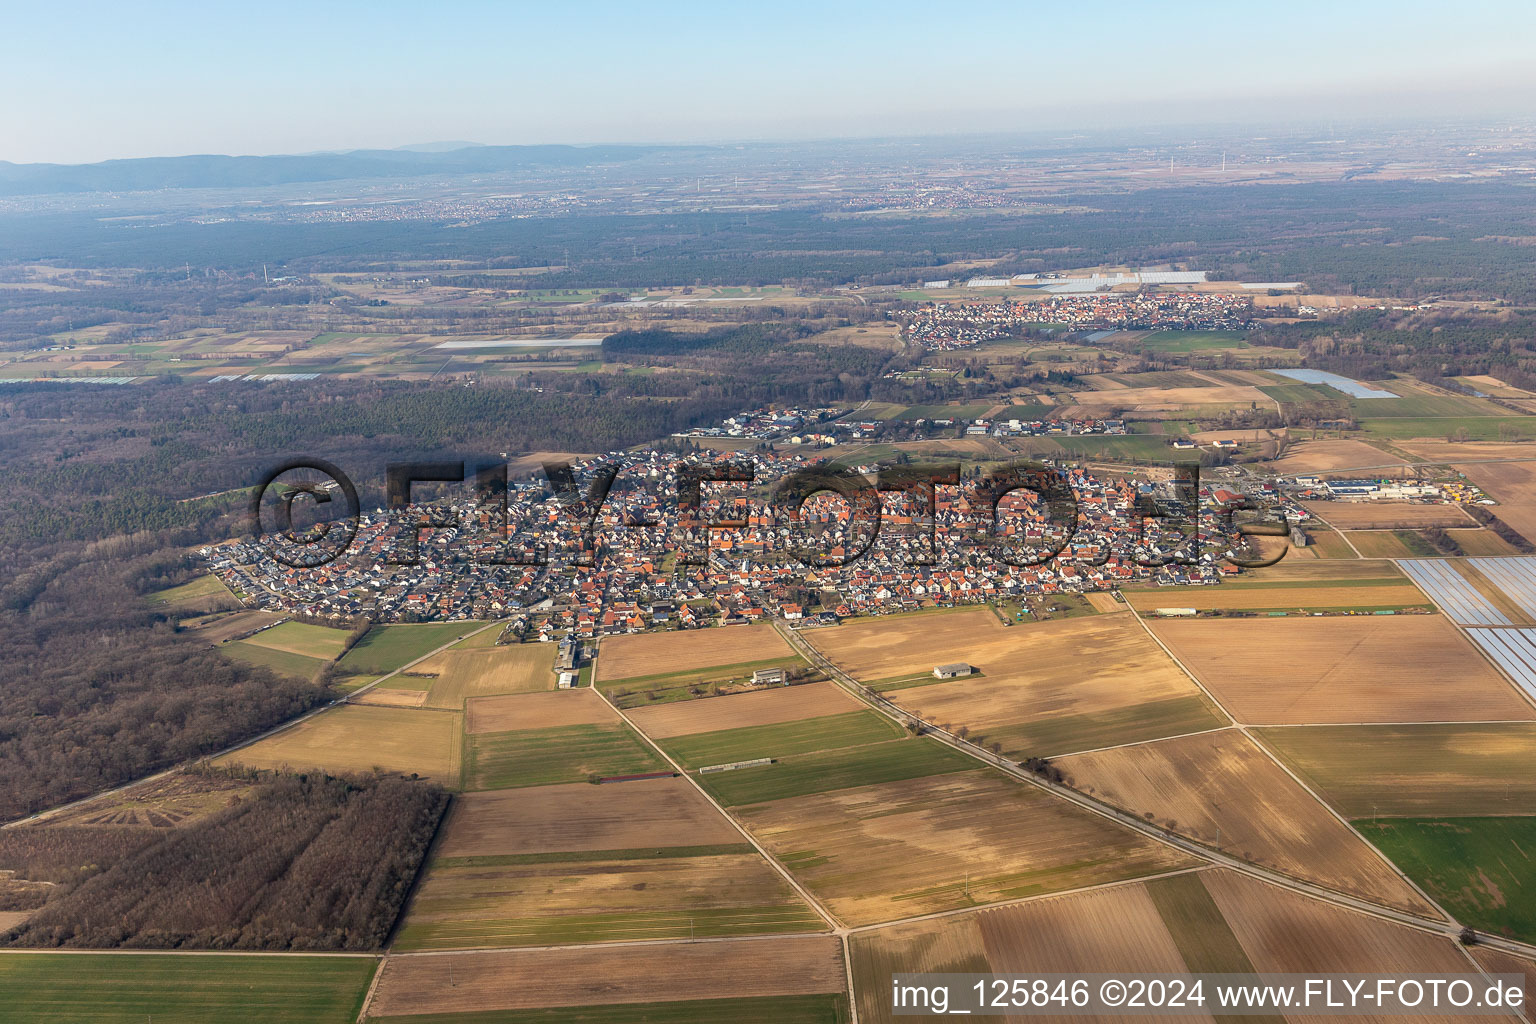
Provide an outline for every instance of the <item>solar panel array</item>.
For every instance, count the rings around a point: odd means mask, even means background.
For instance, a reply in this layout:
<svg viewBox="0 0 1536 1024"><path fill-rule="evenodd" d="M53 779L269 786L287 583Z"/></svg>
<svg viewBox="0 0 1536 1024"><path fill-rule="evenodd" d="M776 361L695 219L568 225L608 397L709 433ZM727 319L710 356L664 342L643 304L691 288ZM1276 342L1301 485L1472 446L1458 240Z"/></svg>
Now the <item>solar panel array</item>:
<svg viewBox="0 0 1536 1024"><path fill-rule="evenodd" d="M1514 624L1478 591L1470 582L1442 560L1423 559L1419 560L1401 560L1397 563L1419 587L1426 592L1452 621L1464 626L1509 626Z"/></svg>
<svg viewBox="0 0 1536 1024"><path fill-rule="evenodd" d="M1536 619L1536 557L1514 558L1471 558L1467 561L1492 582L1524 612Z"/></svg>
<svg viewBox="0 0 1536 1024"><path fill-rule="evenodd" d="M1536 629L1522 628L1494 629L1468 629L1468 634L1481 649L1523 690L1532 697L1536 699Z"/></svg>

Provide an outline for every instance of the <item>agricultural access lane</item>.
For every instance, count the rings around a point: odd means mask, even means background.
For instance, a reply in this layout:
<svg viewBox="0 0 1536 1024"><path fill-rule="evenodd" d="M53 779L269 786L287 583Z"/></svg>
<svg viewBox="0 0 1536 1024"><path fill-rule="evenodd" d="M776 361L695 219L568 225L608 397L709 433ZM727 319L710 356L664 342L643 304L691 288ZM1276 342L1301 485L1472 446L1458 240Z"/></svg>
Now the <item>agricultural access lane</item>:
<svg viewBox="0 0 1536 1024"><path fill-rule="evenodd" d="M773 624L796 651L867 705L903 725L918 725L929 735L1013 777L1076 804L1086 810L1207 861L1312 898L1418 930L1457 939L1463 927L1448 915L1443 922L1427 919L1283 875L1217 851L1113 807L1102 804L1073 789L1045 780L1007 760L940 728L921 721L878 694L868 694L863 686L777 618ZM1529 958L1536 954L1536 946L1492 936L1479 936L1483 945Z"/></svg>
<svg viewBox="0 0 1536 1024"><path fill-rule="evenodd" d="M750 831L722 805L684 768L642 730L598 687L594 670L591 686L614 712L702 795L758 852L774 869L827 923L830 930L837 935L842 946L849 1000L850 1024L859 1024L857 1007L854 998L851 956L847 937L848 929L800 883L798 879L752 835Z"/></svg>

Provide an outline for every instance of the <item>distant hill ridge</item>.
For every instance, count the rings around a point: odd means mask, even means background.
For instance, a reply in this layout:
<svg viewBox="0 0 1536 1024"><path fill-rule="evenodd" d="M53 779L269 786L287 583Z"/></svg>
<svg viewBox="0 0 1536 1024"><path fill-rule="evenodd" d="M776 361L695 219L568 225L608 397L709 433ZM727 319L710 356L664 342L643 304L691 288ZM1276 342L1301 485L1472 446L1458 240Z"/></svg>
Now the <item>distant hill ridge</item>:
<svg viewBox="0 0 1536 1024"><path fill-rule="evenodd" d="M567 145L489 146L466 144L444 150L441 143L400 149L280 156L237 156L201 155L114 160L84 165L0 163L0 195L10 196L103 191L141 191L174 188L249 187L360 178L418 176L437 174L482 173L542 167L565 167L628 162L665 149L707 148L624 145L571 146Z"/></svg>

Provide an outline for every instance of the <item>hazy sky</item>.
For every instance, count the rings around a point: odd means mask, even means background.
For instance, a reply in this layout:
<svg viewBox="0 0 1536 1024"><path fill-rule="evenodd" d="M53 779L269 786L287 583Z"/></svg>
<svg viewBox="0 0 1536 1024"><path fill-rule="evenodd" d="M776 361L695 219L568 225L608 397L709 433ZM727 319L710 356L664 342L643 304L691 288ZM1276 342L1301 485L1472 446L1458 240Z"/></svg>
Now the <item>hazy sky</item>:
<svg viewBox="0 0 1536 1024"><path fill-rule="evenodd" d="M68 3L7 0L0 44L0 160L74 162L149 155L298 152L454 140L490 143L704 141L1112 126L1142 123L1536 113L1536 4L1529 0L1237 3L1030 2L726 3L351 3Z"/></svg>

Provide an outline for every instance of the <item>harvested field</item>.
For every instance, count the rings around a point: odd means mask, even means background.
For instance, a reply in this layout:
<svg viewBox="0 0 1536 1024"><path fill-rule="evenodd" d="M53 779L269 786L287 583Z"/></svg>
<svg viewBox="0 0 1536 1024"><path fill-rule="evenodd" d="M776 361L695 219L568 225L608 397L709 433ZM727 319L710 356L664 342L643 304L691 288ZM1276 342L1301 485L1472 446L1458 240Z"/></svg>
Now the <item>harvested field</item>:
<svg viewBox="0 0 1536 1024"><path fill-rule="evenodd" d="M346 705L325 712L263 740L217 759L216 764L233 763L255 768L319 770L334 774L371 771L377 768L390 772L415 773L448 788L457 788L462 747L461 718L459 714L401 708Z"/></svg>
<svg viewBox="0 0 1536 1024"><path fill-rule="evenodd" d="M1089 603L1094 610L1101 613L1109 613L1123 610L1121 604L1111 594L1104 592L1092 592L1086 595Z"/></svg>
<svg viewBox="0 0 1536 1024"><path fill-rule="evenodd" d="M433 864L418 890L393 948L397 951L560 944L819 931L827 925L757 852L746 846L747 853L612 860L560 860L509 864Z"/></svg>
<svg viewBox="0 0 1536 1024"><path fill-rule="evenodd" d="M1528 540L1536 542L1536 461L1516 463L1463 464L1455 467L1500 503L1490 511Z"/></svg>
<svg viewBox="0 0 1536 1024"><path fill-rule="evenodd" d="M457 798L445 824L437 855L444 858L738 843L742 834L684 778L668 778L599 785L582 783L468 794Z"/></svg>
<svg viewBox="0 0 1536 1024"><path fill-rule="evenodd" d="M1259 584L1293 583L1300 582L1338 583L1349 580L1374 580L1390 578L1407 579L1394 563L1388 560L1359 560L1351 554L1347 560L1310 561L1288 557L1275 565L1245 572L1238 580L1221 583L1222 588L1231 589ZM1324 534L1336 538L1338 534Z"/></svg>
<svg viewBox="0 0 1536 1024"><path fill-rule="evenodd" d="M1035 789L992 773L980 770L789 799L738 808L738 815L768 848L843 920L851 924L872 923L1146 875L1191 865L1194 859Z"/></svg>
<svg viewBox="0 0 1536 1024"><path fill-rule="evenodd" d="M1482 725L1330 726L1263 729L1258 734L1312 789L1349 818L1373 818L1378 816L1449 817L1529 813L1536 804L1536 775L1530 768L1536 761L1536 724L1492 724Z"/></svg>
<svg viewBox="0 0 1536 1024"><path fill-rule="evenodd" d="M1293 973L1369 973L1400 974L1467 973L1469 966L1449 938L1434 935L1327 904L1237 873L1218 869L1202 874L1205 885L1258 972Z"/></svg>
<svg viewBox="0 0 1536 1024"><path fill-rule="evenodd" d="M1260 724L1301 724L1534 720L1536 711L1479 656L1467 640L1442 616L1339 616L1255 619L1153 620L1148 623L1156 634L1241 722Z"/></svg>
<svg viewBox="0 0 1536 1024"><path fill-rule="evenodd" d="M632 634L605 638L600 646L598 674L604 683L674 674L682 671L719 666L729 666L794 657L793 652L770 624L765 624L655 633Z"/></svg>
<svg viewBox="0 0 1536 1024"><path fill-rule="evenodd" d="M279 620L280 616L270 612L252 610L236 612L214 619L206 625L197 627L194 634L199 638L213 644L219 644L273 623Z"/></svg>
<svg viewBox="0 0 1536 1024"><path fill-rule="evenodd" d="M1373 849L1326 809L1239 730L1227 730L1056 759L1074 787L1097 798L1247 860L1305 880L1411 912L1430 913L1431 909Z"/></svg>
<svg viewBox="0 0 1536 1024"><path fill-rule="evenodd" d="M390 707L421 708L425 702L428 693L424 690L416 690L376 687L351 701L356 704Z"/></svg>
<svg viewBox="0 0 1536 1024"><path fill-rule="evenodd" d="M1528 1009L1528 1018L1530 1014L1529 1008L1536 1004L1536 960L1520 958L1485 946L1473 946L1470 950L1471 955L1484 970L1492 974L1523 974L1525 978L1525 997L1524 1004Z"/></svg>
<svg viewBox="0 0 1536 1024"><path fill-rule="evenodd" d="M1097 615L1005 628L988 608L939 615L875 619L817 632L809 638L856 676L866 680L907 676L915 685L886 689L884 694L905 709L998 742L1011 754L1053 754L1212 728L1227 724L1189 679L1128 614ZM931 680L931 666L945 661L965 661L983 670L983 676L940 682Z"/></svg>
<svg viewBox="0 0 1536 1024"><path fill-rule="evenodd" d="M619 724L621 720L608 704L591 688L579 688L570 690L470 698L466 706L466 731L471 734L540 729L580 725L604 725Z"/></svg>
<svg viewBox="0 0 1536 1024"><path fill-rule="evenodd" d="M1518 550L1491 530L1480 528L1476 529L1457 529L1448 531L1449 535L1467 556L1509 556L1519 554Z"/></svg>
<svg viewBox="0 0 1536 1024"><path fill-rule="evenodd" d="M1294 586L1277 585L1260 587L1233 586L1161 588L1124 593L1126 600L1139 611L1145 612L1164 607L1234 610L1333 610L1420 607L1430 610L1434 605L1420 590L1402 577L1379 580L1362 580L1356 585L1320 586L1315 583L1297 582Z"/></svg>
<svg viewBox="0 0 1536 1024"><path fill-rule="evenodd" d="M1290 475L1331 472L1366 467L1376 467L1407 464L1401 459L1363 441L1338 439L1334 440L1306 440L1296 442L1289 446L1281 459L1267 464L1266 468L1278 474Z"/></svg>
<svg viewBox="0 0 1536 1024"><path fill-rule="evenodd" d="M553 690L556 682L553 669L556 652L555 644L520 644L497 647L460 649L441 652L413 667L412 671L439 676L431 685L426 701L428 707L452 709L464 708L466 699L475 697L548 691Z"/></svg>
<svg viewBox="0 0 1536 1024"><path fill-rule="evenodd" d="M859 710L863 705L834 682L823 681L802 685L635 709L629 713L631 721L646 734L658 739L708 732L797 721Z"/></svg>
<svg viewBox="0 0 1536 1024"><path fill-rule="evenodd" d="M909 1018L891 1015L889 988L893 972L1018 973L1087 972L1184 973L1187 964L1143 885L1124 885L1090 892L1047 898L947 919L892 926L853 936L850 948L860 1021L898 1022ZM1119 1019L1074 1014L1073 1020ZM1197 1015L1188 1020L1210 1020Z"/></svg>
<svg viewBox="0 0 1536 1024"><path fill-rule="evenodd" d="M1410 441L1400 446L1424 459L1451 465L1500 503L1490 511L1529 540L1536 540L1536 442L1452 442Z"/></svg>
<svg viewBox="0 0 1536 1024"><path fill-rule="evenodd" d="M1459 505L1429 504L1384 500L1354 502L1342 501L1320 502L1311 501L1302 503L1312 514L1318 516L1337 529L1347 530L1368 529L1417 529L1435 526L1446 527L1467 527L1477 525Z"/></svg>
<svg viewBox="0 0 1536 1024"><path fill-rule="evenodd" d="M684 943L591 949L561 949L459 954L451 957L392 957L386 962L367 1012L372 1016L508 1010L557 1006L582 1006L845 992L845 976L840 941L833 936L806 936L698 944Z"/></svg>
<svg viewBox="0 0 1536 1024"><path fill-rule="evenodd" d="M1116 406L1126 415L1176 410L1197 406L1232 405L1248 406L1254 403L1263 408L1271 408L1274 403L1256 387L1240 386L1222 387L1129 387L1098 391L1082 391L1073 393L1071 399L1076 406ZM1095 414L1102 415L1102 410Z"/></svg>

